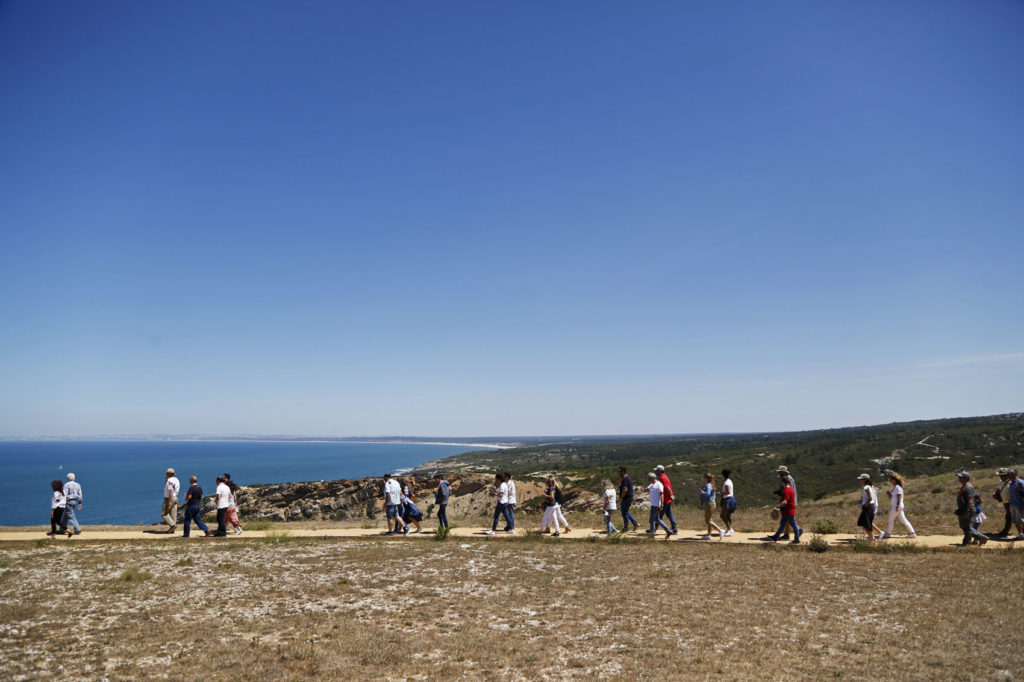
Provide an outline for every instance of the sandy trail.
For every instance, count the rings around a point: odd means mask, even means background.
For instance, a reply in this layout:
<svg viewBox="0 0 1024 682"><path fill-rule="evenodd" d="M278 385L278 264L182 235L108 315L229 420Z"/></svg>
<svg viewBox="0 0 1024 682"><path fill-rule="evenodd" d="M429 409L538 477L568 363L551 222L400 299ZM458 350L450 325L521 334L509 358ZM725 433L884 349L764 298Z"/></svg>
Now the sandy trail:
<svg viewBox="0 0 1024 682"><path fill-rule="evenodd" d="M332 537L337 538L383 538L388 536L379 529L342 528L308 529L281 529L269 531L246 531L241 535L230 535L225 538L206 537L194 531L190 538L182 538L180 527L173 535L151 527L126 527L111 531L109 526L102 530L91 531L85 526L81 535L70 538L62 535L51 542L86 542L111 540L217 542L228 540L264 537L268 535L283 535L296 538ZM660 532L654 542L681 542L723 544L765 544L767 533L736 533L720 540L716 535L710 540L701 540L701 532L682 530L667 540ZM903 536L895 536L889 540L880 540L879 543L905 542L927 547L954 547L960 545L961 535L920 535L914 539ZM46 539L46 533L38 530L0 531L0 542L32 542ZM500 540L510 538L511 534L499 532L492 536L486 535L483 527L460 527L451 530L451 537ZM577 529L557 537L544 536L547 541L581 540L604 536L606 532L593 529ZM821 535L831 545L839 546L851 544L864 536L849 534ZM994 539L983 546L988 549L1024 548L1024 542L1017 542L1007 539ZM408 541L433 538L432 528L420 533L411 533L407 536L393 536L395 541ZM627 533L628 537L644 538L645 533ZM807 532L803 538L803 545L810 540L811 533ZM520 528L515 534L521 537L527 532ZM791 544L781 540L780 545Z"/></svg>

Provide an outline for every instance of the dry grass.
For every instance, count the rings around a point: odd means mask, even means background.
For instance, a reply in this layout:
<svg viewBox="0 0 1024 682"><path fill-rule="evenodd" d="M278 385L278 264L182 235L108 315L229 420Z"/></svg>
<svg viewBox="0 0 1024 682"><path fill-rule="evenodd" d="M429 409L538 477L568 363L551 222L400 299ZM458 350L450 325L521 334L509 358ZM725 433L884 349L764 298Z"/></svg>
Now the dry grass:
<svg viewBox="0 0 1024 682"><path fill-rule="evenodd" d="M71 660L84 678L142 678L170 671L172 678L283 680L310 677L376 679L660 679L749 678L754 679L887 678L919 679L1007 679L1024 675L1024 666L1016 655L1024 643L1011 599L1024 588L1018 557L1010 552L958 550L876 553L837 548L821 554L789 547L616 542L571 543L529 538L511 542L461 541L418 543L382 540L351 541L295 539L270 545L256 540L185 546L115 543L6 548L0 553L0 667L9 679L50 677ZM42 589L57 574L74 582L75 624L69 625L55 602L64 592Z"/></svg>

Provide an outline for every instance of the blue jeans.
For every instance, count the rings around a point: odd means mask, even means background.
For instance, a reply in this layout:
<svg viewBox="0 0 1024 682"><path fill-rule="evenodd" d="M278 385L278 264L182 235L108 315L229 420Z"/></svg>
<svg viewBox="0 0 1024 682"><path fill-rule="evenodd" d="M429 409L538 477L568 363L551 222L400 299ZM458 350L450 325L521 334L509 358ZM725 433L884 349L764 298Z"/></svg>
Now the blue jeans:
<svg viewBox="0 0 1024 682"><path fill-rule="evenodd" d="M76 533L80 532L81 528L76 516L76 512L77 502L68 502L65 508L65 510L61 525L66 528L71 525Z"/></svg>
<svg viewBox="0 0 1024 682"><path fill-rule="evenodd" d="M652 507L650 511L650 533L654 535L658 526L665 529L667 534L671 534L671 530L661 519L661 507Z"/></svg>
<svg viewBox="0 0 1024 682"><path fill-rule="evenodd" d="M677 524L671 509L672 502L664 503L661 508L660 517L662 518L667 517L671 525L671 533L677 533Z"/></svg>
<svg viewBox="0 0 1024 682"><path fill-rule="evenodd" d="M185 510L184 520L183 537L190 537L190 522L194 520L197 527L205 533L210 531L201 518L201 505L186 505Z"/></svg>
<svg viewBox="0 0 1024 682"><path fill-rule="evenodd" d="M506 524L505 530L515 530L514 507L516 506L510 503L505 505L503 512Z"/></svg>
<svg viewBox="0 0 1024 682"><path fill-rule="evenodd" d="M780 519L780 524L778 530L772 538L777 541L782 535L787 525L792 527L794 534L794 541L799 541L802 534L802 531L797 524L795 516L782 515Z"/></svg>
<svg viewBox="0 0 1024 682"><path fill-rule="evenodd" d="M496 505L494 512L492 526L492 531L497 530L497 526L499 518L503 517L507 518L505 509L508 505L498 502Z"/></svg>
<svg viewBox="0 0 1024 682"><path fill-rule="evenodd" d="M639 526L639 524L635 517L629 512L630 507L632 503L632 499L626 499L621 502L621 513L624 526L624 530L628 530L631 522L635 528Z"/></svg>
<svg viewBox="0 0 1024 682"><path fill-rule="evenodd" d="M437 515L438 523L440 527L448 527L449 525L447 517L446 512L447 503L443 503L438 505L438 510Z"/></svg>
<svg viewBox="0 0 1024 682"><path fill-rule="evenodd" d="M606 529L608 533L617 533L618 531L615 527L612 522L612 517L611 513L605 513L604 516L604 520L606 524Z"/></svg>

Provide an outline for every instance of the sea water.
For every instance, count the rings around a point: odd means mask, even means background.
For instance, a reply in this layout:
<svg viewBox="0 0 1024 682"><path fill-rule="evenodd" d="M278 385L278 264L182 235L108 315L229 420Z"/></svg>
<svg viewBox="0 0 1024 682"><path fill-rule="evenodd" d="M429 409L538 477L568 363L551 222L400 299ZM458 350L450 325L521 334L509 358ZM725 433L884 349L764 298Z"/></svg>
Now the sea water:
<svg viewBox="0 0 1024 682"><path fill-rule="evenodd" d="M228 472L239 485L359 478L406 470L422 463L479 448L471 446L406 443L146 441L119 442L79 441L0 442L0 525L48 525L52 480L64 481L67 473L74 473L83 490L84 508L77 514L81 524L145 524L159 522L166 468L173 467L181 483L181 502L190 476L196 475L207 496L215 491L217 475Z"/></svg>

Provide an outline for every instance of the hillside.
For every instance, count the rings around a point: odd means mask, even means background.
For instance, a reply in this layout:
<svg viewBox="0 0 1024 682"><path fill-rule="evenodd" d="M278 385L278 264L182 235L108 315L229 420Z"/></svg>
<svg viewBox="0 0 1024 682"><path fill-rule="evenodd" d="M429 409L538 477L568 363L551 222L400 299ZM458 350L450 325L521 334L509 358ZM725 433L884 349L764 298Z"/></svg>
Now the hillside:
<svg viewBox="0 0 1024 682"><path fill-rule="evenodd" d="M677 491L699 487L701 472L730 468L747 504L767 504L774 501L775 469L785 463L795 474L801 499L809 500L852 488L857 474L865 471L879 476L892 469L908 477L930 476L962 468L992 468L1023 459L1024 451L1024 412L993 416L920 421L800 432L630 438L584 439L497 451L475 451L440 460L418 469L417 474L437 470L485 471L510 470L525 479L551 470L571 475L576 486L591 487L614 473L617 466L626 465L637 478L658 464L666 465Z"/></svg>

